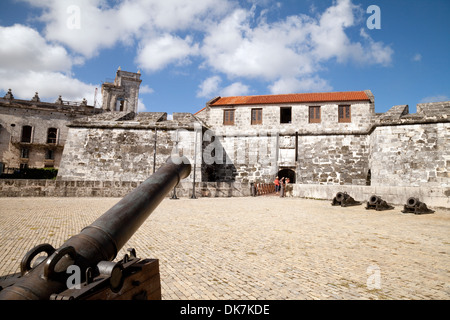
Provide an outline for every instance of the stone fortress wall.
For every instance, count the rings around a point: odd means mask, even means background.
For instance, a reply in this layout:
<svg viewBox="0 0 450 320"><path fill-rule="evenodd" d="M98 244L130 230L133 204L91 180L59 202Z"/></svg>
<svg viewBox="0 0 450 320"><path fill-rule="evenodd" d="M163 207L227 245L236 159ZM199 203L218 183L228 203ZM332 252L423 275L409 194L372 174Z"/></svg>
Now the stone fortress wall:
<svg viewBox="0 0 450 320"><path fill-rule="evenodd" d="M298 101L281 101L288 96L257 96L259 103L242 102L248 97L214 98L197 114L175 113L170 121L164 112L137 112L137 104L123 104L119 93L109 100L111 104L101 114L75 119L68 124L68 131L57 180L46 182L27 182L1 181L0 192L4 195L123 196L153 173L173 153L184 154L196 169L176 188L179 196L189 196L195 191L196 196L249 196L252 183L271 183L276 175L289 175L292 183L287 187L288 195L315 198L330 199L339 191L348 191L363 201L372 194L377 194L396 204L402 204L409 196L418 196L432 206L450 207L450 157L449 153L450 137L450 101L417 105L417 113L410 114L406 105L392 107L387 113L375 114L374 97L370 91L312 94L318 100ZM140 82L139 75L118 70L117 76L129 76L131 85L128 94L136 102ZM320 122L311 121L311 107L320 107ZM341 106L349 106L349 120L340 122ZM112 84L105 84L104 94L121 88L116 80L116 88L110 88ZM226 123L225 118L229 116L232 112L232 124ZM259 121L253 122L255 111L260 115ZM328 97L340 96L335 102ZM277 102L269 101L274 98L281 99Z"/></svg>

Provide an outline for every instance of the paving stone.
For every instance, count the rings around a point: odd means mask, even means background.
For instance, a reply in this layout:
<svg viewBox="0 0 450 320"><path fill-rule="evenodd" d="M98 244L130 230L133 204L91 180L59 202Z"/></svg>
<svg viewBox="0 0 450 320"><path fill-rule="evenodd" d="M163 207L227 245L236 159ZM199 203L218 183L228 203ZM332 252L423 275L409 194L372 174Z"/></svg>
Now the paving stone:
<svg viewBox="0 0 450 320"><path fill-rule="evenodd" d="M196 300L223 299L321 299L416 299L420 300L433 299L445 300L450 298L449 248L450 238L450 211L442 209L428 215L401 214L401 205L390 211L378 212L365 210L363 205L348 208L332 207L329 201L271 197L243 198L200 198L195 200L182 198L176 201L165 199L123 248L119 252L117 259L122 258L128 247L135 247L139 258L159 258L162 292L162 298L167 300L192 299ZM58 247L118 202L120 198L0 198L0 276L18 272L20 261L25 253L34 246L46 242Z"/></svg>

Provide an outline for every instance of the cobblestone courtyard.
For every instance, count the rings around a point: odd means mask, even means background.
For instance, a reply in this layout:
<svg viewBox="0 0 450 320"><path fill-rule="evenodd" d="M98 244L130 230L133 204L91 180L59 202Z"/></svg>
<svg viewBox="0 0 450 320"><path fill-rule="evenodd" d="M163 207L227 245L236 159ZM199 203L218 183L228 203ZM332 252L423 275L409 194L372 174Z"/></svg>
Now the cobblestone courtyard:
<svg viewBox="0 0 450 320"><path fill-rule="evenodd" d="M437 209L435 214L424 215L402 214L400 205L393 210L380 212L364 210L364 205L346 208L332 207L329 201L310 200L294 198L260 197L256 198L203 198L195 200L183 198L178 200L165 199L120 252L118 258L122 257L128 247L135 247L140 258L159 258L163 299L390 299L450 299L450 211ZM56 248L115 204L119 198L0 198L0 275L18 272L20 260L27 251L37 244L48 242Z"/></svg>

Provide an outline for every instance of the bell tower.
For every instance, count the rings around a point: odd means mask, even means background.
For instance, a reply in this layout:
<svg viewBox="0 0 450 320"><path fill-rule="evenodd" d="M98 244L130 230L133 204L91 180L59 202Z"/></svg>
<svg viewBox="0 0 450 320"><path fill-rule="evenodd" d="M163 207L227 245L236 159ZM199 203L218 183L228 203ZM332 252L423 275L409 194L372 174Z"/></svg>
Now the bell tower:
<svg viewBox="0 0 450 320"><path fill-rule="evenodd" d="M137 73L122 71L120 67L119 67L116 73L114 83L106 82L102 84L102 97L103 99L102 108L107 111L120 111L133 112L137 113L138 105L139 88L142 81L140 78L141 74L139 70Z"/></svg>

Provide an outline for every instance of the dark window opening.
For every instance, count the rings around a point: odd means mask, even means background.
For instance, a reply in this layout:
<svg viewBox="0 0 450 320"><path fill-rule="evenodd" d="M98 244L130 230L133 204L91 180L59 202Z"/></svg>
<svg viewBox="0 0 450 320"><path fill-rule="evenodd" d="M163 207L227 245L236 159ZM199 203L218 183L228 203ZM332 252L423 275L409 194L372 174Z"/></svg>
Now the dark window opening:
<svg viewBox="0 0 450 320"><path fill-rule="evenodd" d="M350 105L346 105L344 106L338 106L338 121L341 122L351 122L351 112Z"/></svg>
<svg viewBox="0 0 450 320"><path fill-rule="evenodd" d="M309 109L309 123L320 123L321 121L321 113L320 106L310 106Z"/></svg>
<svg viewBox="0 0 450 320"><path fill-rule="evenodd" d="M258 124L262 124L262 109L252 109L251 112L251 124L254 125Z"/></svg>
<svg viewBox="0 0 450 320"><path fill-rule="evenodd" d="M281 108L280 109L280 123L291 123L292 119L292 108L290 107L283 107Z"/></svg>
<svg viewBox="0 0 450 320"><path fill-rule="evenodd" d="M32 129L32 127L30 126L24 126L23 125L22 130L21 142L26 143L31 143Z"/></svg>
<svg viewBox="0 0 450 320"><path fill-rule="evenodd" d="M21 163L20 165L20 169L28 169L28 164L26 163Z"/></svg>
<svg viewBox="0 0 450 320"><path fill-rule="evenodd" d="M50 150L50 149L46 151L45 159L48 160L54 160L54 150Z"/></svg>
<svg viewBox="0 0 450 320"><path fill-rule="evenodd" d="M124 111L124 102L125 102L124 98L121 97L117 99L116 104L116 111Z"/></svg>
<svg viewBox="0 0 450 320"><path fill-rule="evenodd" d="M26 159L30 158L29 157L29 149L25 148L22 148L21 151L21 158Z"/></svg>
<svg viewBox="0 0 450 320"><path fill-rule="evenodd" d="M49 128L48 130L47 139L47 143L54 144L56 144L57 140L57 129L55 128Z"/></svg>
<svg viewBox="0 0 450 320"><path fill-rule="evenodd" d="M236 110L224 110L224 125L234 125L234 111Z"/></svg>
<svg viewBox="0 0 450 320"><path fill-rule="evenodd" d="M366 181L366 185L369 186L371 185L371 170L369 169L367 174Z"/></svg>

